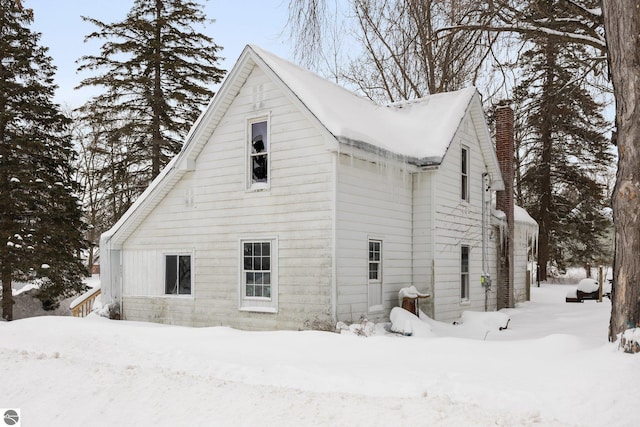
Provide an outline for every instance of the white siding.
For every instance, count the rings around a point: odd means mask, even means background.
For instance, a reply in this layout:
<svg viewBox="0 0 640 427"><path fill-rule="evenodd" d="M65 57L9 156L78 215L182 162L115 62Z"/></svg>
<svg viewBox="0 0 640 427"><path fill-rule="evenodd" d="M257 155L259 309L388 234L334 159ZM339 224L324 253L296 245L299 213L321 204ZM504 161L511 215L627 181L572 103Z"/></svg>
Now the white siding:
<svg viewBox="0 0 640 427"><path fill-rule="evenodd" d="M530 261L530 247L537 239L537 226L526 223L516 221L514 225L514 298L517 303L526 301L530 291L527 288L527 274L531 281L533 265Z"/></svg>
<svg viewBox="0 0 640 427"><path fill-rule="evenodd" d="M149 320L196 326L225 325L246 329L295 329L303 327L305 321L329 317L331 304L332 228L333 154L327 150L321 133L259 68L255 67L197 159L195 171L187 173L175 186L123 245L124 300L123 313L125 318L133 320ZM278 313L272 314L239 311L239 243L241 239L257 239L278 237L279 297ZM246 119L263 115L270 116L270 189L265 191L246 191L245 175L246 171ZM178 249L193 251L193 297L169 297L163 295L162 253Z"/></svg>
<svg viewBox="0 0 640 427"><path fill-rule="evenodd" d="M435 237L435 287L433 293L434 316L437 320L450 321L457 319L464 310L485 311L485 288L481 285L482 265L482 175L486 169L476 134L467 114L456 134L437 172L435 187L436 224ZM464 302L460 298L460 245L470 246L469 263L469 300ZM462 145L469 149L469 201L461 200L461 155ZM495 285L489 295L488 310L495 310Z"/></svg>
<svg viewBox="0 0 640 427"><path fill-rule="evenodd" d="M433 170L414 173L413 180L413 255L412 261L413 265L413 284L419 291L431 294L431 298L420 300L420 309L433 318L434 272L433 265L434 261L433 252L435 225L435 218L432 212L435 201L435 186L432 186L437 170Z"/></svg>
<svg viewBox="0 0 640 427"><path fill-rule="evenodd" d="M337 213L336 224L338 304L338 320L349 321L358 321L361 315L366 315L369 320L387 320L390 308L398 305L398 292L400 288L411 285L412 275L412 191L413 181L411 175L396 165L372 162L341 154L337 169ZM368 239L382 240L382 255L383 309L370 312L368 300Z"/></svg>

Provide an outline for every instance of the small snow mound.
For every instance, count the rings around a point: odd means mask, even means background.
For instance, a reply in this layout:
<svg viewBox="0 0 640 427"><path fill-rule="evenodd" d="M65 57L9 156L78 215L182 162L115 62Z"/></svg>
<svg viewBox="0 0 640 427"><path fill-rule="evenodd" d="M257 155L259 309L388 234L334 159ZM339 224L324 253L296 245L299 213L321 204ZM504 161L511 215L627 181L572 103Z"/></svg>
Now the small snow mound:
<svg viewBox="0 0 640 427"><path fill-rule="evenodd" d="M394 307L390 313L391 327L391 331L409 336L424 337L433 337L435 336L430 325L416 316L412 313L400 307Z"/></svg>
<svg viewBox="0 0 640 427"><path fill-rule="evenodd" d="M640 328L631 328L633 329L628 329L623 332L621 337L620 346L624 352L629 353L640 353Z"/></svg>
<svg viewBox="0 0 640 427"><path fill-rule="evenodd" d="M496 330L502 330L507 328L510 318L506 313L500 312L486 312L464 311L461 316L459 323L468 326L491 331Z"/></svg>
<svg viewBox="0 0 640 427"><path fill-rule="evenodd" d="M577 289L585 293L590 293L598 291L599 287L599 285L598 281L590 278L585 278L580 281L578 285Z"/></svg>
<svg viewBox="0 0 640 427"><path fill-rule="evenodd" d="M354 323L349 325L341 321L337 322L336 327L336 332L342 334L351 334L359 336L368 337L372 336L376 334L377 325L373 322L369 321L364 317L359 323Z"/></svg>

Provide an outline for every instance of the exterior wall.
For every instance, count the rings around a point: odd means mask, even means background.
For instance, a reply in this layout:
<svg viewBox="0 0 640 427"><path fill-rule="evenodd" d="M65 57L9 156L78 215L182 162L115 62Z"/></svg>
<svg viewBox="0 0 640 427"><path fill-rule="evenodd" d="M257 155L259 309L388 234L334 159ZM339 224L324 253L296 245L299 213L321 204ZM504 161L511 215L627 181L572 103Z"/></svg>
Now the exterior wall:
<svg viewBox="0 0 640 427"><path fill-rule="evenodd" d="M495 310L495 293L491 291L485 296L485 288L481 285L482 264L482 176L486 169L477 138L468 113L457 132L435 176L435 212L436 217L434 269L435 284L433 294L434 314L435 320L448 321L458 319L462 312L468 310L485 311L485 297L488 297L486 310ZM461 301L460 282L461 244L470 246L469 263L469 301ZM469 202L461 199L461 151L464 144L469 150ZM493 264L489 257L489 265Z"/></svg>
<svg viewBox="0 0 640 427"><path fill-rule="evenodd" d="M123 316L127 319L197 326L222 325L245 329L302 329L306 321L329 318L331 307L333 205L333 153L328 151L321 133L257 66L229 106L224 116L196 161L195 171L186 173L122 246L123 284ZM277 238L278 286L278 305L276 313L240 311L241 239ZM247 120L268 113L270 126L270 188L262 191L246 191L246 172ZM164 296L164 254L169 252L192 253L192 294L188 296Z"/></svg>
<svg viewBox="0 0 640 427"><path fill-rule="evenodd" d="M337 308L338 320L350 322L359 320L362 315L373 321L387 321L391 308L398 305L398 292L401 288L412 285L412 190L413 182L411 174L403 170L399 164L378 163L340 154L337 168L336 237L337 291ZM368 242L369 238L382 240L382 310L369 311L368 292Z"/></svg>
<svg viewBox="0 0 640 427"><path fill-rule="evenodd" d="M435 215L432 214L435 203L435 180L436 170L416 172L413 176L413 255L412 259L413 271L412 283L419 291L431 294L431 298L420 300L420 309L430 317L434 316L433 298L434 292L434 251Z"/></svg>
<svg viewBox="0 0 640 427"><path fill-rule="evenodd" d="M534 242L537 241L537 236L538 230L536 225L520 222L515 222L514 227L514 294L516 303L524 302L530 299L530 289L527 289L527 276L529 276L529 285L530 287L533 276L532 271L534 267L530 259L530 254L532 255Z"/></svg>

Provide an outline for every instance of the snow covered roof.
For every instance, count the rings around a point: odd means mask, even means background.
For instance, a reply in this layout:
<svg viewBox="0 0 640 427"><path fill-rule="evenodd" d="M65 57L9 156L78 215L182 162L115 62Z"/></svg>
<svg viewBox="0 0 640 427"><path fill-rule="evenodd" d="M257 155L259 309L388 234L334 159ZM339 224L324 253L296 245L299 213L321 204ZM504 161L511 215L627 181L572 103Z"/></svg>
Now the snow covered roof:
<svg viewBox="0 0 640 427"><path fill-rule="evenodd" d="M534 226L538 227L538 223L533 219L525 209L517 205L514 205L514 221L531 225L536 225Z"/></svg>
<svg viewBox="0 0 640 427"><path fill-rule="evenodd" d="M477 90L473 87L456 91L432 95L416 100L396 103L384 106L377 104L292 63L252 45L248 47L255 52L288 87L340 143L367 149L366 145L407 158L409 162L417 165L440 163L460 124Z"/></svg>
<svg viewBox="0 0 640 427"><path fill-rule="evenodd" d="M486 167L493 178L492 187L495 191L505 189L478 92L472 87L453 92L431 95L421 99L382 106L375 103L294 64L253 45L247 45L215 96L191 128L181 151L152 182L146 190L112 228L101 236L101 246L108 243L110 247L117 248L187 171L194 170L196 159L253 69L258 66L278 84L291 99L302 108L304 113L322 129L328 140L332 140L336 149L342 144L373 152L390 158L397 158L417 166L436 165L441 162L465 114L470 113L472 124L479 139Z"/></svg>
<svg viewBox="0 0 640 427"><path fill-rule="evenodd" d="M529 226L532 228L538 229L539 226L536 220L532 218L526 210L518 205L514 205L514 222ZM492 216L498 221L506 221L506 214L501 210L496 209L494 200L492 208Z"/></svg>

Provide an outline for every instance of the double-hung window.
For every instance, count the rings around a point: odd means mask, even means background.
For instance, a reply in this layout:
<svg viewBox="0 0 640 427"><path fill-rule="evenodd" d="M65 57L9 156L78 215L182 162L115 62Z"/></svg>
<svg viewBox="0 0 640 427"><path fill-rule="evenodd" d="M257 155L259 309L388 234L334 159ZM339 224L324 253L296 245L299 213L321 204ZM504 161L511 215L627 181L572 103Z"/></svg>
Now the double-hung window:
<svg viewBox="0 0 640 427"><path fill-rule="evenodd" d="M170 255L165 255L165 294L170 295L190 295L192 291L192 264L191 255L172 254Z"/></svg>
<svg viewBox="0 0 640 427"><path fill-rule="evenodd" d="M368 244L368 289L369 311L374 311L381 310L383 306L382 299L382 240L369 239Z"/></svg>
<svg viewBox="0 0 640 427"><path fill-rule="evenodd" d="M461 199L469 202L469 149L463 146L461 152Z"/></svg>
<svg viewBox="0 0 640 427"><path fill-rule="evenodd" d="M245 240L241 241L241 251L240 308L245 310L252 311L277 312L277 239L269 239L267 240Z"/></svg>
<svg viewBox="0 0 640 427"><path fill-rule="evenodd" d="M243 257L244 297L255 298L271 298L271 242L243 242Z"/></svg>
<svg viewBox="0 0 640 427"><path fill-rule="evenodd" d="M270 150L268 122L266 118L260 119L249 121L248 132L249 137L248 156L248 175L247 180L249 189L254 189L267 188L269 183L269 156Z"/></svg>
<svg viewBox="0 0 640 427"><path fill-rule="evenodd" d="M463 303L469 300L469 259L470 247L466 245L461 245L460 270L460 298Z"/></svg>

